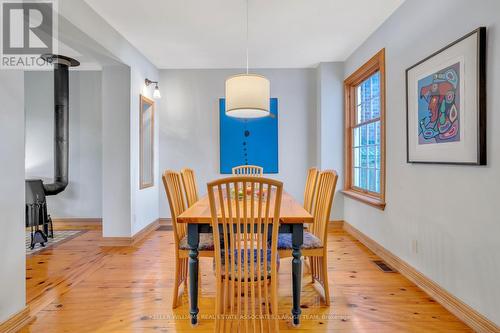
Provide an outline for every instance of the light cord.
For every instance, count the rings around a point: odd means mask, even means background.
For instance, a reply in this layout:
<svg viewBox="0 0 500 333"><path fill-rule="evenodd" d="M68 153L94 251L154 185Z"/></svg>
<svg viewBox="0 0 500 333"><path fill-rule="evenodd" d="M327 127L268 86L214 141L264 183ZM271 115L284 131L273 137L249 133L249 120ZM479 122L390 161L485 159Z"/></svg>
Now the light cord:
<svg viewBox="0 0 500 333"><path fill-rule="evenodd" d="M250 73L249 72L249 30L249 13L248 9L249 5L248 4L248 0L246 0L246 74Z"/></svg>

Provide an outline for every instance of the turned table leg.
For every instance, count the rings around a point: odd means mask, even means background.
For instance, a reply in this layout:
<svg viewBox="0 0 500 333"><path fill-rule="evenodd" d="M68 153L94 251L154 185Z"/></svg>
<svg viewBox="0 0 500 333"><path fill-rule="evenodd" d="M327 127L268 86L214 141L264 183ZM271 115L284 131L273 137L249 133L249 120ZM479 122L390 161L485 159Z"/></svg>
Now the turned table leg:
<svg viewBox="0 0 500 333"><path fill-rule="evenodd" d="M199 262L198 255L199 239L199 235L198 224L188 224L188 235L189 257L189 292L190 308L191 324L195 326L198 322L198 315L199 311L198 304L198 282Z"/></svg>
<svg viewBox="0 0 500 333"><path fill-rule="evenodd" d="M303 224L293 224L292 227L292 274L293 298L292 316L294 325L300 325L300 318L301 310L300 306L301 286L302 268L301 251L301 247L303 243Z"/></svg>

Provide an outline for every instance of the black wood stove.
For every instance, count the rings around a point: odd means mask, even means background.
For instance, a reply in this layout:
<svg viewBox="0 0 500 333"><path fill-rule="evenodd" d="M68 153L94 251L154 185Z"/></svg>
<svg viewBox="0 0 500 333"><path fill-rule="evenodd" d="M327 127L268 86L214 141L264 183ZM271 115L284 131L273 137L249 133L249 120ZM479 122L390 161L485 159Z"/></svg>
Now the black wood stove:
<svg viewBox="0 0 500 333"><path fill-rule="evenodd" d="M52 221L47 211L47 207L46 196L55 195L65 190L68 184L69 131L69 75L68 71L69 67L78 66L80 63L76 60L65 56L49 54L40 56L46 61L53 64L54 74L54 166L54 182L45 184L39 179L34 179L26 180L26 227L31 227L31 249L39 242L43 247L47 241L48 237L53 237Z"/></svg>

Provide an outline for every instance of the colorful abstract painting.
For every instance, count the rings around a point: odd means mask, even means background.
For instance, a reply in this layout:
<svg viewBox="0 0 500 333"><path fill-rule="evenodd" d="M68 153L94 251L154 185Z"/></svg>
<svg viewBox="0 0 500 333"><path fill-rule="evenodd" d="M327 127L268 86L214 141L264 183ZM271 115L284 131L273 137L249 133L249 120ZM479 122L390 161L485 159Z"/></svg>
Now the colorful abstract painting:
<svg viewBox="0 0 500 333"><path fill-rule="evenodd" d="M460 115L460 63L456 63L424 78L418 80L418 92L420 97L418 104L418 144L436 144L454 142L460 141L461 120Z"/></svg>
<svg viewBox="0 0 500 333"><path fill-rule="evenodd" d="M263 167L265 173L278 173L278 98L270 98L270 115L264 118L248 119L241 119L227 116L225 113L225 98L219 99L220 125L220 170L221 174L231 174L233 167L241 165L255 165Z"/></svg>

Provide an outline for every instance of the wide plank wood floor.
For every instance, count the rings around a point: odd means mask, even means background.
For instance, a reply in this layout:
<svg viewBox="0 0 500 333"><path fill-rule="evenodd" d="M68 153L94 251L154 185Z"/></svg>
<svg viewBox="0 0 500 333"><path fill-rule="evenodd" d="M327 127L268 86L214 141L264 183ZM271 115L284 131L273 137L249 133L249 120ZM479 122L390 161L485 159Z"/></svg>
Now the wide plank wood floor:
<svg viewBox="0 0 500 333"><path fill-rule="evenodd" d="M100 248L99 241L101 230L90 230L76 238L27 258L27 301L37 319L23 332L213 332L213 321L208 317L213 313L214 305L215 283L212 271L212 261L208 258L201 258L202 290L200 305L200 323L195 329L189 325L187 294L183 295L181 307L171 310L172 285L174 276L173 247L173 236L171 231L153 231L145 240L133 247L121 248ZM302 325L297 328L291 326L290 320L283 320L280 324L281 331L298 332L472 332L469 328L400 274L383 272L371 261L380 259L340 228L332 228L329 233L329 278L332 301L330 308L322 305L305 268L301 306L303 311ZM289 314L291 307L291 259L282 259L280 270L279 303L280 314Z"/></svg>

